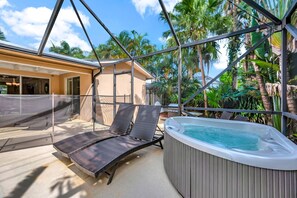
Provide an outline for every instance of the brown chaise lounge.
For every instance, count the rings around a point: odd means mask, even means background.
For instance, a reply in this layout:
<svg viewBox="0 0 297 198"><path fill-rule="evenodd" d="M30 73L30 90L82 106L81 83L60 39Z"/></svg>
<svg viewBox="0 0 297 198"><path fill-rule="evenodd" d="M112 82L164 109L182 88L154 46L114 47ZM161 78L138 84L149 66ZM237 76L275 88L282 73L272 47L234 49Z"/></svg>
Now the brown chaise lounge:
<svg viewBox="0 0 297 198"><path fill-rule="evenodd" d="M73 163L80 169L87 174L93 177L98 177L99 174L103 173L107 173L109 176L109 180L107 184L111 183L112 179L119 162L124 158L130 154L145 147L155 144L159 142L161 148L163 148L161 141L163 139L163 135L157 136L155 134L161 108L160 106L139 106L139 108L135 122L135 123L130 134L126 136L121 136L101 141L92 145L79 150L75 152L70 154L70 158ZM111 168L111 173L106 172Z"/></svg>
<svg viewBox="0 0 297 198"><path fill-rule="evenodd" d="M69 154L77 150L102 140L114 137L123 135L127 135L128 130L134 113L135 107L134 105L130 104L120 104L119 108L112 124L108 130L104 130L92 132L88 132L80 134L64 139L53 144L53 147L63 156L69 158Z"/></svg>

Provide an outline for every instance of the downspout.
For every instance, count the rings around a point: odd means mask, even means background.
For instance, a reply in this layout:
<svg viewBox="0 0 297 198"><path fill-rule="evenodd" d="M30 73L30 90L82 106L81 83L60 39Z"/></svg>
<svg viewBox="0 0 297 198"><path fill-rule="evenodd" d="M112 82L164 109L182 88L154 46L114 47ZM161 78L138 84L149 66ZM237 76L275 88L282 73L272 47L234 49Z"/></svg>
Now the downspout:
<svg viewBox="0 0 297 198"><path fill-rule="evenodd" d="M99 73L98 71L95 75L94 72L94 70L92 70L92 115L93 127L93 131L95 131L96 115L96 78L101 74L103 70L102 71L102 67L103 66L99 67Z"/></svg>

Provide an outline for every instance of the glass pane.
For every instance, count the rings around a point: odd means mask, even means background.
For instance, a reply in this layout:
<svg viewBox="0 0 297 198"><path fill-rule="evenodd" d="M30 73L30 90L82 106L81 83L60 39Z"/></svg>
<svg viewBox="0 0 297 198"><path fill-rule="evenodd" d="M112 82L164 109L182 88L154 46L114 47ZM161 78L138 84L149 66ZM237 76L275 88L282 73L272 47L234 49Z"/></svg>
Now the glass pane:
<svg viewBox="0 0 297 198"><path fill-rule="evenodd" d="M174 28L182 44L183 43L189 43L200 40L208 38L230 32L233 32L253 27L270 22L266 18L261 16L252 8L243 2L239 0L229 0L227 1L221 1L216 4L209 3L205 3L205 1L195 1L196 3L194 5L193 1L181 1L176 4L172 7L172 5L167 5L167 10L173 10L170 14ZM163 34L163 38L167 41L167 45L171 45L173 39L171 34Z"/></svg>
<svg viewBox="0 0 297 198"><path fill-rule="evenodd" d="M7 0L0 4L0 29L3 33L2 38L0 33L0 40L4 40L10 44L15 45L29 49L38 49L41 40L45 31L48 22L52 13L56 1L48 0L39 1L31 0L22 1L16 0Z"/></svg>
<svg viewBox="0 0 297 198"><path fill-rule="evenodd" d="M287 49L288 55L288 60L287 71L288 69L287 76L287 96L288 112L289 112L296 115L297 113L297 66L296 68L297 60L297 43L295 38L289 34L288 35L288 45Z"/></svg>
<svg viewBox="0 0 297 198"><path fill-rule="evenodd" d="M18 76L0 75L0 94L19 94L20 92L20 77Z"/></svg>
<svg viewBox="0 0 297 198"><path fill-rule="evenodd" d="M70 1L64 1L63 5L60 11L51 33L47 42L45 52L53 53L78 59L83 59L87 61L93 61L97 62L97 57L96 57L79 20ZM85 7L78 1L74 1L74 5L78 12L79 17L81 18L83 25L87 33L99 59L106 59L115 58L115 59L128 57L121 49L117 48L117 44L113 42L108 34L100 25ZM110 43L111 47L107 49L106 47L106 43ZM109 56L114 54L117 53L117 56Z"/></svg>
<svg viewBox="0 0 297 198"><path fill-rule="evenodd" d="M127 49L129 53L136 56L153 52L158 50L164 48L166 42L161 35L166 31L170 28L160 16L161 8L157 1L152 2L148 1L132 1L128 0L114 1L116 0L108 1L94 1L86 0L86 2L93 10L96 14L110 30ZM114 43L109 42L110 37L100 36L96 38L101 40L103 44L115 47ZM123 53L117 46L115 50L119 53ZM112 57L117 57L115 53Z"/></svg>
<svg viewBox="0 0 297 198"><path fill-rule="evenodd" d="M67 95L72 95L73 93L73 79L72 78L68 78L67 81Z"/></svg>
<svg viewBox="0 0 297 198"><path fill-rule="evenodd" d="M74 77L73 80L73 95L80 95L80 77Z"/></svg>
<svg viewBox="0 0 297 198"><path fill-rule="evenodd" d="M177 86L178 80L177 76L178 72L178 55L177 50L173 52L166 53L159 55L161 54L155 56L146 58L141 60L143 65L147 65L146 69L155 77L155 80L147 81L146 88L149 93L149 103L154 104L161 104L167 106L172 103L175 104L178 102L177 98L178 88Z"/></svg>
<svg viewBox="0 0 297 198"><path fill-rule="evenodd" d="M256 2L261 6L271 13L275 16L279 18L280 19L282 19L286 13L289 9L292 4L293 0L253 0Z"/></svg>
<svg viewBox="0 0 297 198"><path fill-rule="evenodd" d="M37 94L49 94L49 79L36 78L28 77L22 77L22 94L32 95Z"/></svg>
<svg viewBox="0 0 297 198"><path fill-rule="evenodd" d="M205 93L201 92L188 103L186 109L189 107L199 107L239 109L265 111L280 111L280 101L279 94L274 95L271 91L272 89L268 89L269 84L279 83L279 70L278 59L279 55L272 53L271 43L272 39L267 39L255 50L247 54L235 65L217 79L207 88ZM254 45L264 37L263 33L257 32L250 34L242 35L238 37L232 37L228 39L224 39L210 45L210 43L187 49L183 49L183 59L186 71L184 75L194 74L193 78L198 80L198 83L194 89L194 93L205 84L206 84L236 60ZM247 117L249 121L272 125L279 130L279 116L271 116L268 114L241 113L240 116ZM222 112L205 111L201 110L197 113L202 113L206 116L215 117L220 117ZM187 92L183 97L183 101L187 101L192 95L191 91L185 89L189 83L184 84L183 80L183 92ZM204 75L202 74L201 63L203 63ZM210 46L217 50L205 51L210 49ZM234 113L232 118L238 115ZM191 72L188 71L192 68ZM189 111L193 111L191 108Z"/></svg>

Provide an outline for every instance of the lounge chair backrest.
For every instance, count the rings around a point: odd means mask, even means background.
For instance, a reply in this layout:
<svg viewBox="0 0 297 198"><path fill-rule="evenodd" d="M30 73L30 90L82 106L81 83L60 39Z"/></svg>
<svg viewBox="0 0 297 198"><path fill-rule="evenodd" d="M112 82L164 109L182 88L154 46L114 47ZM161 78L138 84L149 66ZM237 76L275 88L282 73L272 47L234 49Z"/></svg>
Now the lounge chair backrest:
<svg viewBox="0 0 297 198"><path fill-rule="evenodd" d="M130 134L131 137L143 140L151 141L153 138L155 133L159 118L160 110L161 112L161 106L157 106L143 105L144 106L139 106L139 107L135 123Z"/></svg>
<svg viewBox="0 0 297 198"><path fill-rule="evenodd" d="M230 120L233 115L234 114L230 112L224 111L221 116L220 119Z"/></svg>
<svg viewBox="0 0 297 198"><path fill-rule="evenodd" d="M248 118L240 115L237 115L234 119L234 120L241 121L249 121Z"/></svg>
<svg viewBox="0 0 297 198"><path fill-rule="evenodd" d="M120 135L124 135L127 134L134 112L135 108L135 106L131 104L120 104L120 105L117 112L112 124L110 127L110 131L114 133L116 133Z"/></svg>

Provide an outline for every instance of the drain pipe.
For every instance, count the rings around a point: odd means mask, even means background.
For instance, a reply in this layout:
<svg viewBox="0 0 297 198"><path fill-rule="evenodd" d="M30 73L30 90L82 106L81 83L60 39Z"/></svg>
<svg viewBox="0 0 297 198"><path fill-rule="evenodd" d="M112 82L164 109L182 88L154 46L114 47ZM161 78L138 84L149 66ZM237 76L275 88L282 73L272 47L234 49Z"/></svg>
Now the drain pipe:
<svg viewBox="0 0 297 198"><path fill-rule="evenodd" d="M92 70L92 113L93 129L93 133L95 130L96 114L96 80L97 76L99 76L102 72L102 67L103 66L99 67L99 73L98 71L95 75L94 72L94 70Z"/></svg>

